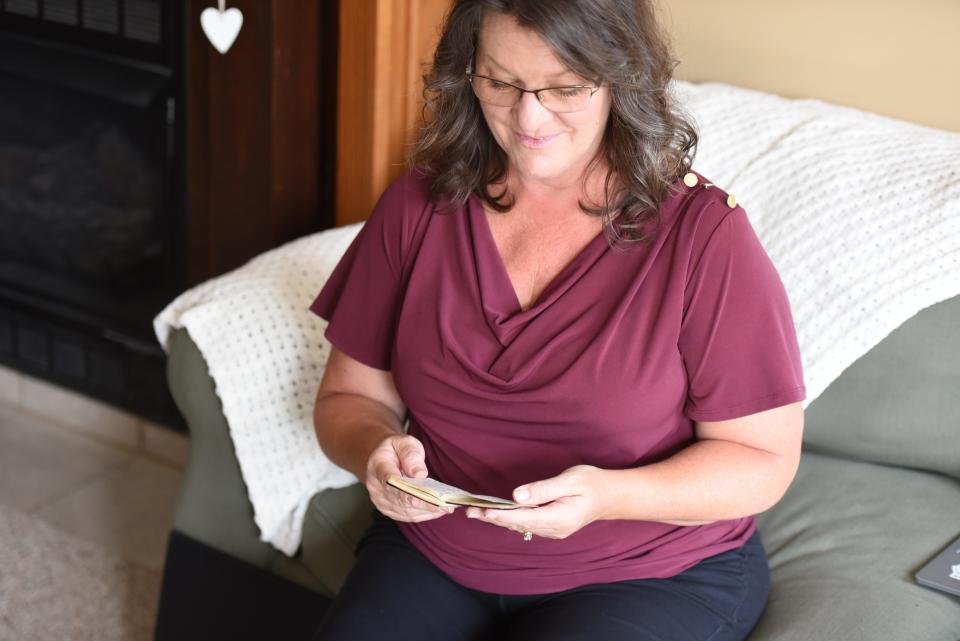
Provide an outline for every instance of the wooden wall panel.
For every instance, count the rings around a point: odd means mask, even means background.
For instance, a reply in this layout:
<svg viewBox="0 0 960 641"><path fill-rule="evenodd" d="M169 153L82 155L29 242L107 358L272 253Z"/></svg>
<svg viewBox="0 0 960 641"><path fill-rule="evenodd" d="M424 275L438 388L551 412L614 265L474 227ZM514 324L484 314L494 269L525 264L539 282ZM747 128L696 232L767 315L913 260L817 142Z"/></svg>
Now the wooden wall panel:
<svg viewBox="0 0 960 641"><path fill-rule="evenodd" d="M272 49L269 97L270 103L270 208L281 215L270 216L271 239L291 239L316 229L319 194L318 178L320 111L318 105L320 73L318 67L318 3L309 3L309 11L290 11L290 0L281 0L272 4Z"/></svg>
<svg viewBox="0 0 960 641"><path fill-rule="evenodd" d="M237 265L243 248L257 243L256 227L262 226L268 200L267 188L254 178L268 169L263 161L269 157L269 132L255 125L269 118L269 93L249 86L250 79L268 78L269 59L258 54L269 43L270 13L268 5L249 0L235 3L245 16L243 28L227 55L221 55L212 47L200 29L199 14L210 4L196 0L189 3L187 14L187 85L185 94L187 106L186 134L187 138L188 284L192 284ZM219 232L225 228L231 229L231 239L225 243Z"/></svg>
<svg viewBox="0 0 960 641"><path fill-rule="evenodd" d="M366 219L385 187L405 169L408 146L421 118L421 98L423 67L432 57L441 22L450 4L450 0L351 0L340 5L340 46L338 78L336 224L341 225Z"/></svg>
<svg viewBox="0 0 960 641"><path fill-rule="evenodd" d="M413 126L417 125L421 119L423 76L432 60L434 49L439 38L443 20L451 4L450 0L421 0L411 3L410 24L411 35L408 58L408 81L413 89L409 92L408 112Z"/></svg>
<svg viewBox="0 0 960 641"><path fill-rule="evenodd" d="M232 0L230 4L242 10L245 20L236 41L226 54L220 54L209 43L199 27L200 12L212 4L204 0L189 0L187 7L186 124L188 283L192 284L234 268L265 250L330 225L332 218L323 216L331 207L333 189L332 165L324 172L322 159L330 150L323 147L324 131L333 129L335 118L334 82L329 71L337 65L321 55L338 33L337 6L310 0Z"/></svg>

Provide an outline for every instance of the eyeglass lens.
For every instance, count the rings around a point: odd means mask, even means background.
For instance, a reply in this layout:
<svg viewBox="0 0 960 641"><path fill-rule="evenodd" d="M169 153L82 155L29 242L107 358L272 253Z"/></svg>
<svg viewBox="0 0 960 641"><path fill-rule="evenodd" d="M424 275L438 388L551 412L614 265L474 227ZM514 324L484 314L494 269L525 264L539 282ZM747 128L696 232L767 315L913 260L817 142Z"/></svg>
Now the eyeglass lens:
<svg viewBox="0 0 960 641"><path fill-rule="evenodd" d="M536 92L539 100L544 107L554 112L571 112L586 109L592 95L592 89L588 87L559 87L555 88L542 89ZM474 75L471 83L475 94L480 100L496 106L513 107L521 98L523 91L517 87L492 79Z"/></svg>

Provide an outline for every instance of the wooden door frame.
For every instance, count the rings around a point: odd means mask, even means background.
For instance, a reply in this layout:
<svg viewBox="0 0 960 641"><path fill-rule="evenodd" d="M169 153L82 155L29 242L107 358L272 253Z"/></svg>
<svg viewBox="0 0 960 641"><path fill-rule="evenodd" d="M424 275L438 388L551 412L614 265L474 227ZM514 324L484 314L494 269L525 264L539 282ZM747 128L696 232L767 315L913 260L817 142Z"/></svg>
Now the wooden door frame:
<svg viewBox="0 0 960 641"><path fill-rule="evenodd" d="M384 188L406 169L407 148L421 120L423 65L431 60L441 21L450 5L450 0L352 0L340 3L340 27L338 73L336 213L336 225L342 225L363 220L368 216Z"/></svg>

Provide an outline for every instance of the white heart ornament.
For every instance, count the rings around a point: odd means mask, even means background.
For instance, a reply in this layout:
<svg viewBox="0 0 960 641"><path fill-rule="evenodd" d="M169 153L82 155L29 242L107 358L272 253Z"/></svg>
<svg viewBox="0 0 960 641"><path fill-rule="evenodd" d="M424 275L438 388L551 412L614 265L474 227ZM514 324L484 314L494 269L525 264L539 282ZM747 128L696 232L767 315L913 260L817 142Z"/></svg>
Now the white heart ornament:
<svg viewBox="0 0 960 641"><path fill-rule="evenodd" d="M202 30L213 45L221 54L225 54L233 44L243 24L243 16L240 10L234 7L222 12L217 8L209 7L201 13L200 19Z"/></svg>

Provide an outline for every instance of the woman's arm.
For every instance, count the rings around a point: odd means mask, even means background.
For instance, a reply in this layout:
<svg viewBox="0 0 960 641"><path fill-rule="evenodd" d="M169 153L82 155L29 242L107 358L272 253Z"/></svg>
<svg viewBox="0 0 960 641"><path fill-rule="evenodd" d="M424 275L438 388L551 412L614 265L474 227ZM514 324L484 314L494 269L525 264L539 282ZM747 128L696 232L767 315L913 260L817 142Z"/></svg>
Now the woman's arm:
<svg viewBox="0 0 960 641"><path fill-rule="evenodd" d="M391 474L422 478L428 475L423 446L416 438L402 433L407 411L396 389L390 372L369 367L333 347L318 392L314 410L314 425L320 447L331 461L354 474L364 483L375 506L388 517L403 521L423 521L448 514L451 510L436 507L388 486L385 481Z"/></svg>
<svg viewBox="0 0 960 641"><path fill-rule="evenodd" d="M369 455L385 438L403 433L403 426L407 411L394 385L391 373L370 367L345 354L334 346L331 351L318 392L314 409L314 425L320 447L331 461L357 476L361 481L365 480Z"/></svg>
<svg viewBox="0 0 960 641"><path fill-rule="evenodd" d="M604 519L632 519L691 525L752 515L768 509L782 497L794 476L799 462L803 424L802 404L798 402L737 419L696 423L697 441L664 461L626 470L605 470L585 465L573 467L553 478L524 485L514 491L514 500L537 507L503 512L470 508L467 515L520 531L529 530L541 536L563 539L593 521Z"/></svg>
<svg viewBox="0 0 960 641"><path fill-rule="evenodd" d="M748 416L724 421L695 423L697 441L665 461L633 469L612 471L606 475L607 499L601 503L599 518L653 520L684 525L753 515L771 507L783 496L794 477L799 463L803 425L802 403L798 402Z"/></svg>

